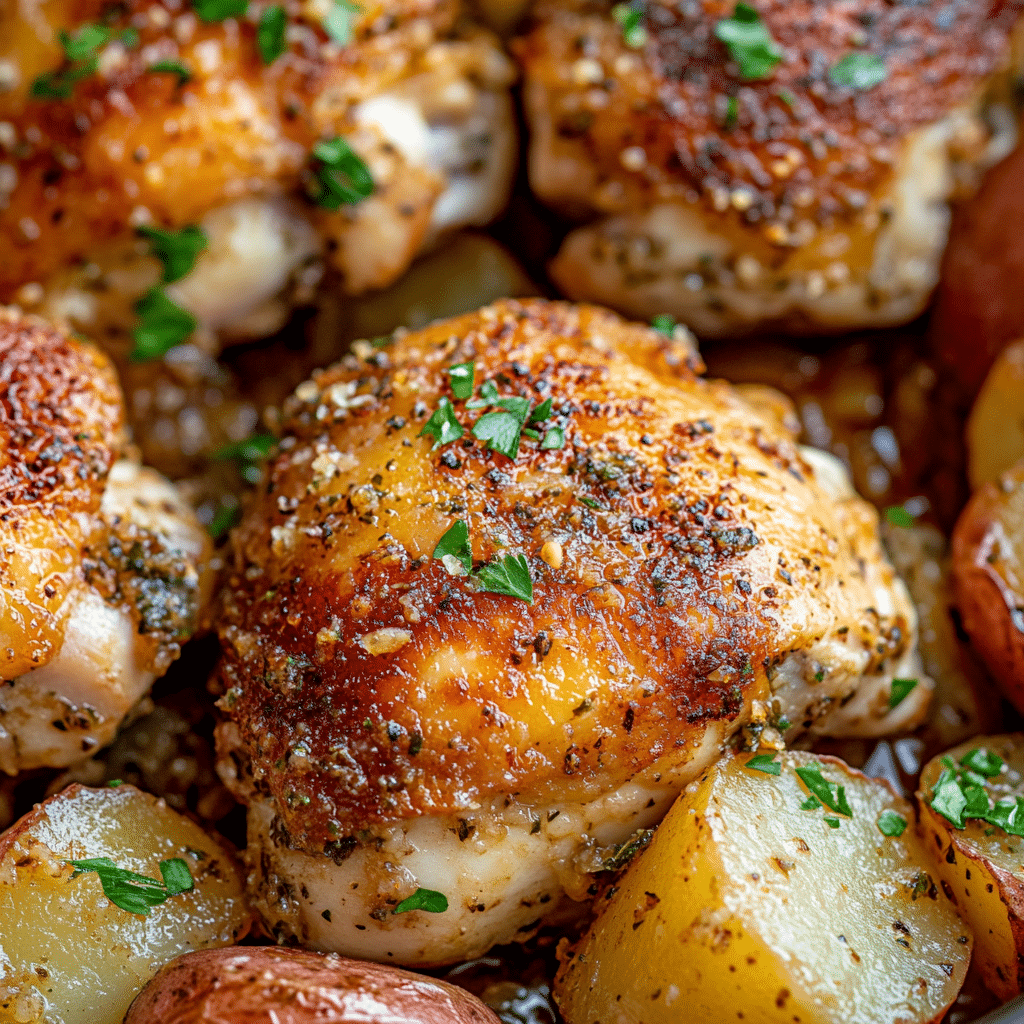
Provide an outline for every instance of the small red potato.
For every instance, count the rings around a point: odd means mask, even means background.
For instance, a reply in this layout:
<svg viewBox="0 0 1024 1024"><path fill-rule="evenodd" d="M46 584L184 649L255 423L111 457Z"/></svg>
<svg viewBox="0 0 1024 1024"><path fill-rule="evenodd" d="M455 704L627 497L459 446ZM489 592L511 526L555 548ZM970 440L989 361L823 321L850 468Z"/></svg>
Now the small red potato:
<svg viewBox="0 0 1024 1024"><path fill-rule="evenodd" d="M500 1024L498 1017L474 995L449 983L386 966L303 950L272 947L231 947L186 954L164 967L132 1004L123 1024L215 1024L272 1021L277 1024Z"/></svg>

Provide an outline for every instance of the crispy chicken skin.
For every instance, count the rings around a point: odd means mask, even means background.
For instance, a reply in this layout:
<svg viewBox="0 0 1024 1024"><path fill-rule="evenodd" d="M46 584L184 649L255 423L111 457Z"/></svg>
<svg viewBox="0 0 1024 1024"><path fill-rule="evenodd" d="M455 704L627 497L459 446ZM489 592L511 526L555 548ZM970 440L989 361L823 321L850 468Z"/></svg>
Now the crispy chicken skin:
<svg viewBox="0 0 1024 1024"><path fill-rule="evenodd" d="M396 338L385 348L357 342L354 354L300 386L285 406L281 444L235 534L221 621L225 722L219 736L223 775L248 804L253 889L271 926L318 948L411 964L455 960L528 933L568 889L582 899L590 872L637 828L651 825L740 727L779 744L780 730L874 734L917 721L927 704L928 685L890 713L887 696L893 674L917 674L914 611L879 547L876 513L850 491L837 464L819 452L803 455L761 392L756 407L728 385L702 380L699 359L681 328L674 340L597 308L534 300L506 302ZM477 385L495 381L500 393L553 404L541 431L562 427L565 446L547 448L524 437L516 460L486 449L469 431L482 413L452 395L448 367L473 361ZM532 580L532 603L483 589L479 568L507 555L524 555ZM440 539L460 519L468 526L475 575L465 575L456 558L431 557ZM420 431L446 398L466 433L435 450ZM448 914L390 914L417 886L447 893Z"/></svg>
<svg viewBox="0 0 1024 1024"><path fill-rule="evenodd" d="M762 0L752 4L782 57L763 79L749 80L716 36L717 23L734 15L734 0L636 4L646 39L631 49L607 4L591 0L540 0L531 30L514 48L524 69L532 187L547 203L590 223L570 233L552 267L555 282L572 298L604 302L640 318L670 312L704 335L736 335L768 322L794 332L836 331L906 322L921 312L935 284L948 230L950 197L1013 140L1010 117L989 124L1009 82L1010 35L1021 5L1001 0L974 3ZM885 79L867 89L833 83L831 71L849 56L884 61Z"/></svg>
<svg viewBox="0 0 1024 1024"><path fill-rule="evenodd" d="M0 236L8 243L0 270L0 301L38 302L51 291L45 310L103 324L96 308L108 292L133 299L159 280L159 267L133 229L145 224L174 229L199 223L210 240L193 273L168 289L172 298L195 315L202 331L219 336L263 336L280 328L294 299L307 297L325 258L350 294L384 286L399 276L420 249L448 227L486 223L505 203L515 144L508 93L512 67L489 35L462 23L454 0L403 0L359 5L349 46L329 41L319 21L334 5L308 5L301 17L288 5L287 50L268 65L261 60L256 24L266 4L253 0L244 18L204 24L190 5L168 0L132 0L113 8L102 0L30 0L0 8ZM334 213L312 201L314 144L339 136L346 139L375 179L373 195ZM79 77L66 100L32 96L33 82L68 68L58 34L99 24L109 29L112 39L98 49L96 72ZM153 68L180 65L190 78Z"/></svg>
<svg viewBox="0 0 1024 1024"><path fill-rule="evenodd" d="M194 629L210 582L206 567L210 547L204 532L167 482L155 473L120 457L121 396L109 363L96 349L68 338L42 322L0 310L0 638L0 770L13 774L20 769L71 764L112 739L119 722L157 675L164 672Z"/></svg>

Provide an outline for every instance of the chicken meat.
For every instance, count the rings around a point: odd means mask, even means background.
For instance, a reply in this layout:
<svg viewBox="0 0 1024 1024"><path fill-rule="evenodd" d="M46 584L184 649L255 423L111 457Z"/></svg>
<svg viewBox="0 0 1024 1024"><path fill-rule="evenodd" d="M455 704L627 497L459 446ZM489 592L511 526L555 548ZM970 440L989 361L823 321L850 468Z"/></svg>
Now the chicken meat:
<svg viewBox="0 0 1024 1024"><path fill-rule="evenodd" d="M522 939L585 901L594 873L623 853L636 831L656 824L678 793L739 736L749 748L810 734L871 736L914 725L926 711L931 684L919 674L913 604L881 551L876 512L853 493L839 464L823 453L800 449L779 414L785 401L703 379L693 341L681 327L670 337L597 308L536 300L508 301L378 343L360 342L343 361L302 384L284 406L280 442L233 536L220 620L224 722L218 736L221 775L248 807L250 884L269 927L308 946L389 962L426 965L472 957L496 943ZM920 680L903 701L891 700L893 678Z"/></svg>
<svg viewBox="0 0 1024 1024"><path fill-rule="evenodd" d="M12 774L24 769L64 766L80 761L114 738L117 727L158 676L164 673L196 627L212 586L209 538L170 484L156 473L121 455L122 402L112 367L99 351L62 334L41 321L10 311L0 312L0 614L0 771Z"/></svg>
<svg viewBox="0 0 1024 1024"><path fill-rule="evenodd" d="M0 299L70 323L106 344L115 336L134 333L140 320L173 324L161 346L191 338L212 352L225 340L268 336L282 327L296 302L309 301L325 263L338 274L342 291L353 294L384 286L400 276L418 252L451 227L486 224L506 203L517 147L509 92L514 68L490 35L462 20L457 0L401 0L354 5L343 0L277 5L258 0L133 0L113 7L104 0L30 0L0 7L0 235L8 244L0 271Z"/></svg>
<svg viewBox="0 0 1024 1024"><path fill-rule="evenodd" d="M730 0L637 0L612 6L598 0L540 0L530 32L517 41L530 133L529 175L538 196L571 217L589 221L569 234L551 268L556 283L570 298L602 302L641 318L668 312L707 336L739 335L766 324L800 333L836 332L908 322L923 310L935 285L949 227L951 198L974 187L981 170L1007 152L1017 137L1010 102L1013 37L1021 4L1000 0L975 3L783 0L735 4Z"/></svg>

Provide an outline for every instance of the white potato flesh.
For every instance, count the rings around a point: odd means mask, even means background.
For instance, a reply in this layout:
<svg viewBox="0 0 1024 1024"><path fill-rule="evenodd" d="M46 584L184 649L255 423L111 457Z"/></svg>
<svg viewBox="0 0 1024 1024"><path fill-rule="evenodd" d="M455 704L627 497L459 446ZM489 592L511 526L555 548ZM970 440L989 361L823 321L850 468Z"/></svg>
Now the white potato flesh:
<svg viewBox="0 0 1024 1024"><path fill-rule="evenodd" d="M187 951L232 944L248 931L250 917L243 891L243 880L229 852L194 823L167 807L164 802L127 785L99 790L74 785L35 808L0 837L0 1021L4 1024L120 1024L133 998L164 963ZM183 858L194 878L194 890L168 898L146 917L126 912L105 896L97 873L75 874L69 859L110 858L118 867L160 879L160 861Z"/></svg>
<svg viewBox="0 0 1024 1024"><path fill-rule="evenodd" d="M777 757L778 777L746 767L750 754L723 759L683 793L642 854L633 862L573 953L564 955L554 991L567 1024L667 1024L685 1019L713 1024L743 1020L745 1024L875 1024L920 1024L938 1020L957 995L970 959L971 937L949 901L923 868L927 855L913 831L913 809L884 785L850 769L839 760L786 751ZM844 786L852 818L822 808L802 809L810 794L795 769L814 765L828 782ZM886 811L909 823L901 836L885 836L878 823Z"/></svg>

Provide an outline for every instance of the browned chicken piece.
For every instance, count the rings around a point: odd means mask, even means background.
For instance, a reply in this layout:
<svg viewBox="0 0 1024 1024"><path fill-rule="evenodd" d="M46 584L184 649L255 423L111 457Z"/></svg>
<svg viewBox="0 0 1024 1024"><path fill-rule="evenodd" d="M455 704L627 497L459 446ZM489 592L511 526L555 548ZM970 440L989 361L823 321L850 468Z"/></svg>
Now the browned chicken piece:
<svg viewBox="0 0 1024 1024"><path fill-rule="evenodd" d="M876 0L843 3L790 0L662 2L641 0L614 6L595 0L540 0L531 30L515 47L524 70L532 187L545 202L587 223L569 234L551 268L555 281L571 298L604 302L638 318L670 313L703 335L740 335L765 323L795 333L834 332L908 322L922 311L935 285L950 222L949 201L1013 144L1016 129L1008 105L1010 43L1020 4L1003 0L954 5L938 0L903 5Z"/></svg>
<svg viewBox="0 0 1024 1024"><path fill-rule="evenodd" d="M461 22L457 0L289 4L131 0L113 8L103 0L32 0L0 8L0 235L7 245L0 271L0 299L42 310L100 338L136 320L133 303L155 286L198 323L193 338L212 351L225 339L267 336L282 327L294 302L308 300L326 262L350 295L384 286L399 277L418 252L451 227L486 223L505 205L514 162L515 138L509 94L513 68L490 35ZM142 233L151 229L203 231L206 240L190 273L188 257L173 267L151 255L162 243ZM267 32L276 11L279 35ZM228 9L245 13L216 20Z"/></svg>
<svg viewBox="0 0 1024 1024"><path fill-rule="evenodd" d="M508 300L378 345L356 343L353 355L301 385L284 407L281 440L234 536L221 619L225 723L219 733L222 775L249 807L249 854L254 894L270 927L307 945L389 962L427 964L473 957L495 943L522 938L587 894L593 875L636 830L655 824L677 795L744 726L747 743L776 745L802 734L877 735L921 720L931 686L918 672L913 605L880 550L876 513L850 490L841 466L823 453L798 448L763 389L749 402L726 383L705 381L689 335L677 328L673 339L594 307ZM921 679L902 703L891 694L893 677Z"/></svg>
<svg viewBox="0 0 1024 1024"><path fill-rule="evenodd" d="M181 646L195 629L212 582L208 568L210 541L167 480L121 455L121 395L106 357L37 320L0 310L0 602L0 771L67 765L83 759L112 739L123 717L179 654Z"/></svg>

